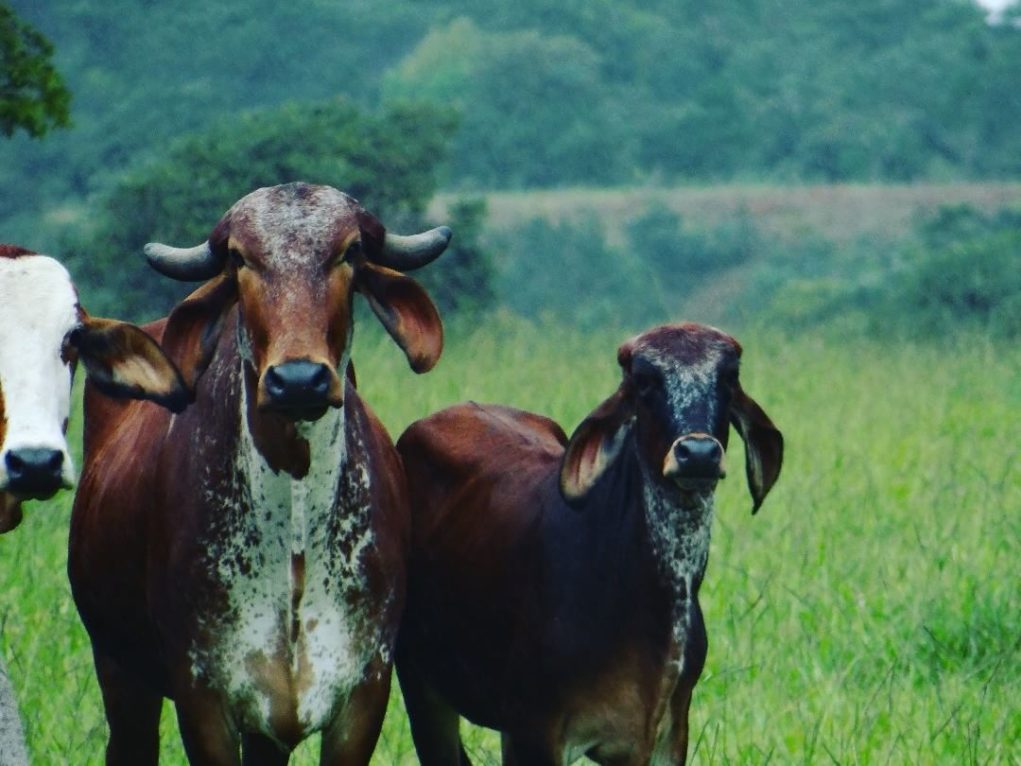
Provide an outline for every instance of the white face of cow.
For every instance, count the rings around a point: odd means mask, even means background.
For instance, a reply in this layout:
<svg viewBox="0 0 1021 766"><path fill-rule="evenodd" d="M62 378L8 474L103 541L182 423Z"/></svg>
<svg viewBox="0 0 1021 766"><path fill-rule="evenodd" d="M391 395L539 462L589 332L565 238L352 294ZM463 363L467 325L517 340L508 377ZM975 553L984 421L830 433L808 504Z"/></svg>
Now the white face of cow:
<svg viewBox="0 0 1021 766"><path fill-rule="evenodd" d="M65 336L79 324L77 293L65 268L52 258L36 255L23 255L15 258L0 257L0 489L22 498L43 498L74 484L74 472L64 435L69 413L73 366L63 353Z"/></svg>

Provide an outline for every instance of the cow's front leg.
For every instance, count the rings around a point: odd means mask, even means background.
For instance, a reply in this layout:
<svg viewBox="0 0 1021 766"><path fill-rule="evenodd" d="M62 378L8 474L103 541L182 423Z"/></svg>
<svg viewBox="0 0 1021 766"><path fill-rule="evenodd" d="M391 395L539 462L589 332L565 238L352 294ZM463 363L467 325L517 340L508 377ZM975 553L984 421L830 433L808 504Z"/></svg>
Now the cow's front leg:
<svg viewBox="0 0 1021 766"><path fill-rule="evenodd" d="M94 661L110 732L106 752L106 766L156 766L159 756L159 724L162 708L163 696L121 667L117 662L94 650Z"/></svg>
<svg viewBox="0 0 1021 766"><path fill-rule="evenodd" d="M220 695L208 690L192 688L176 697L176 707L180 732L190 766L241 766L239 735L231 724Z"/></svg>
<svg viewBox="0 0 1021 766"><path fill-rule="evenodd" d="M323 731L320 760L321 766L360 766L369 764L381 730L389 697L391 674L391 666L378 663L379 667L372 667L368 673L370 680L364 681L355 688L329 726Z"/></svg>

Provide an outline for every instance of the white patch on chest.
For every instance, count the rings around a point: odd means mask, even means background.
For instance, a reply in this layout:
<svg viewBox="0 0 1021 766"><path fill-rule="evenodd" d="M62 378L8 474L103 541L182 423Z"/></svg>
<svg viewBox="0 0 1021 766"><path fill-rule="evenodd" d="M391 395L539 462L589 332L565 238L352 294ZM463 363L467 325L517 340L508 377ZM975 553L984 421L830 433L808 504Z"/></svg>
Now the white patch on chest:
<svg viewBox="0 0 1021 766"><path fill-rule="evenodd" d="M373 544L368 505L369 473L365 466L347 467L344 409L329 411L320 421L302 427L312 453L309 473L300 480L273 471L256 449L244 417L236 465L237 478L232 500L241 506L223 508L226 522L208 552L212 575L226 590L227 608L201 626L214 638L210 651L192 649L192 672L225 690L244 726L259 729L272 736L272 721L285 709L307 734L325 726L356 683L365 676L367 665L380 650L374 631L361 614L350 608L351 599L367 590L361 555ZM224 498L209 497L211 503L224 505ZM247 401L242 394L241 413L247 412Z"/></svg>
<svg viewBox="0 0 1021 766"><path fill-rule="evenodd" d="M71 486L74 480L74 472L63 431L70 409L71 370L61 357L64 338L78 323L77 297L67 271L55 260L46 256L27 255L14 258L0 257L0 390L4 398L6 433L0 449L0 457L12 449L27 448L46 448L60 451L64 454L63 469L64 484ZM0 490L7 485L6 461L0 458Z"/></svg>
<svg viewBox="0 0 1021 766"><path fill-rule="evenodd" d="M683 645L688 629L689 602L696 579L702 576L707 563L714 506L714 496L710 494L696 496L691 506L683 506L647 478L644 484L644 497L646 518L654 554L661 573L673 594L673 615L674 639Z"/></svg>
<svg viewBox="0 0 1021 766"><path fill-rule="evenodd" d="M674 763L671 739L672 720L669 701L684 670L684 654L690 629L691 601L696 580L703 576L708 560L712 522L714 511L714 494L697 495L689 505L682 505L646 477L644 492L645 513L653 550L660 572L672 594L672 628L677 660L669 664L661 686L662 698L660 707L661 717L656 723L656 742L653 750L651 764Z"/></svg>

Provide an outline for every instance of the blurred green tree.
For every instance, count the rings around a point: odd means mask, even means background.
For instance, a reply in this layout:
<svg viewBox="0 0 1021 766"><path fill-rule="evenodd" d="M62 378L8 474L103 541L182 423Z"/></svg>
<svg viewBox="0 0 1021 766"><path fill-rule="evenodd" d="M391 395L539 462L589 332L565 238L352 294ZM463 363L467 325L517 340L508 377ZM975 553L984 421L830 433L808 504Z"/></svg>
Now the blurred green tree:
<svg viewBox="0 0 1021 766"><path fill-rule="evenodd" d="M52 62L53 46L40 32L18 18L7 2L0 2L0 132L9 137L19 128L33 137L40 137L52 128L69 126L71 96Z"/></svg>
<svg viewBox="0 0 1021 766"><path fill-rule="evenodd" d="M533 30L486 33L468 18L458 18L442 28L435 29L384 79L383 99L426 98L458 108L462 122L453 144L449 163L451 179L469 178L483 186L513 187L552 186L583 182L605 183L626 179L634 161L628 154L613 99L601 81L601 57L590 47L571 35L549 35Z"/></svg>

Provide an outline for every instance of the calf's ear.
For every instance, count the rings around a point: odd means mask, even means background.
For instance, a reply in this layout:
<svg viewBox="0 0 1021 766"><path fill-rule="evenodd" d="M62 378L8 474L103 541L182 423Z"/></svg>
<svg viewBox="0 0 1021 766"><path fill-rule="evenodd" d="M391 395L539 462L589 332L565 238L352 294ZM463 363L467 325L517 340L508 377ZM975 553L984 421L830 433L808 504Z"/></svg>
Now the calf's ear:
<svg viewBox="0 0 1021 766"><path fill-rule="evenodd" d="M68 336L68 344L74 348L90 379L100 391L114 398L130 398L151 400L175 412L181 411L190 400L190 395L180 372L156 341L141 329L133 325L115 320L89 317L83 313L82 324Z"/></svg>
<svg viewBox="0 0 1021 766"><path fill-rule="evenodd" d="M373 311L389 334L404 352L412 369L417 373L428 372L437 362L443 349L443 328L439 314L428 294L416 281L394 270L366 262L358 266L357 288L367 299Z"/></svg>
<svg viewBox="0 0 1021 766"><path fill-rule="evenodd" d="M562 495L569 504L580 503L621 452L626 442L632 420L632 409L628 403L622 386L579 424L569 440L561 463L560 476L560 487Z"/></svg>
<svg viewBox="0 0 1021 766"><path fill-rule="evenodd" d="M769 417L756 402L737 385L731 407L731 421L745 443L746 471L749 489L753 499L752 514L757 512L766 496L778 478L781 470L784 446L782 433L778 430Z"/></svg>

